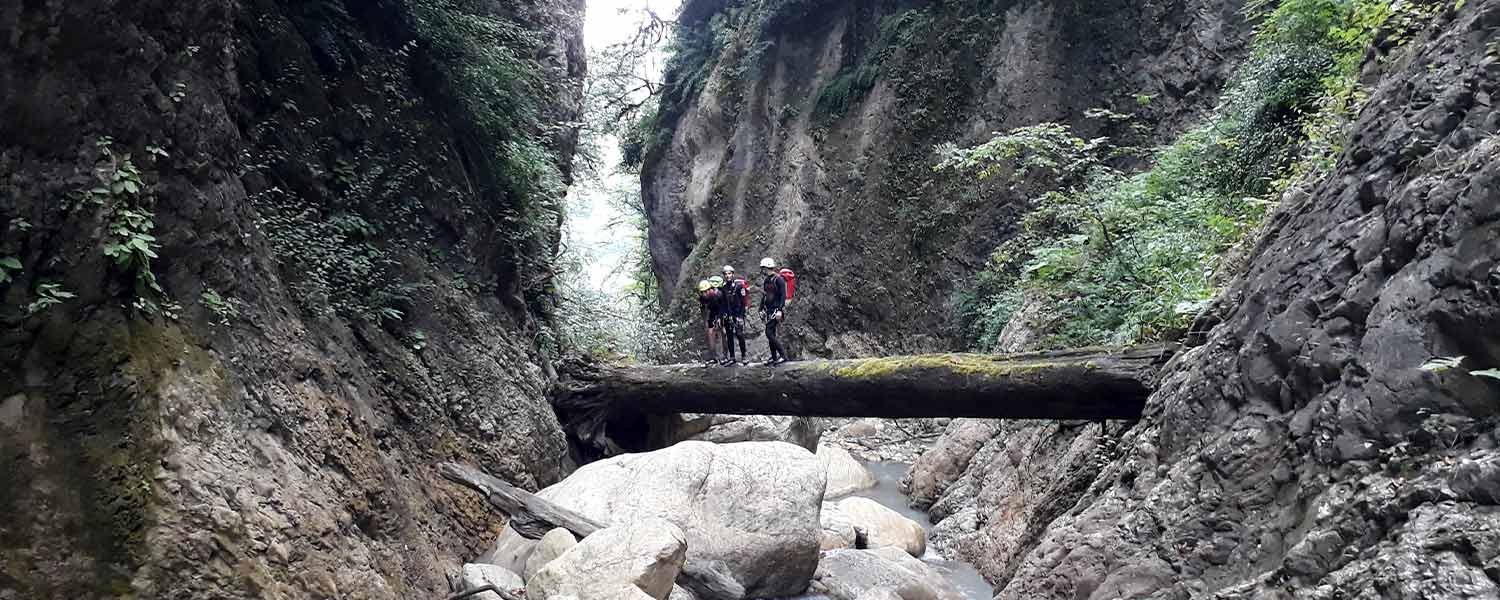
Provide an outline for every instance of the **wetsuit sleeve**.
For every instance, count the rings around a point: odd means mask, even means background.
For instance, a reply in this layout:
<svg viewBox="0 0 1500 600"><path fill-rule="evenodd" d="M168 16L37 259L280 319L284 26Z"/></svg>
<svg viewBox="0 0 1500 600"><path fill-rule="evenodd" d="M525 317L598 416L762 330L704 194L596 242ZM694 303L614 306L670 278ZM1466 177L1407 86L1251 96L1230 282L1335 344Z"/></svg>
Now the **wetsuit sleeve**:
<svg viewBox="0 0 1500 600"><path fill-rule="evenodd" d="M786 288L785 280L778 275L771 275L767 280L767 284L763 286L763 297L761 307L763 312L772 313L783 308L784 304Z"/></svg>

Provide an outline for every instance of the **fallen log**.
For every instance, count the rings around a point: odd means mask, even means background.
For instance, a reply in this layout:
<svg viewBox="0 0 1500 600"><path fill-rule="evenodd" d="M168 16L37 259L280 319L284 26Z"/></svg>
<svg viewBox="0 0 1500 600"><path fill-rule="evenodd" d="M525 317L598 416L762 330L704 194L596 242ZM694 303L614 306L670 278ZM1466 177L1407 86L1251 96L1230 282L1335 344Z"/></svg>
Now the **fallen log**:
<svg viewBox="0 0 1500 600"><path fill-rule="evenodd" d="M509 517L510 527L525 538L538 539L553 529L561 527L571 532L575 537L582 539L605 527L605 525L518 488L473 467L454 463L439 463L439 472L443 477L480 493L491 506ZM744 596L744 587L712 564L699 564L689 561L678 576L677 582L703 600L736 600Z"/></svg>
<svg viewBox="0 0 1500 600"><path fill-rule="evenodd" d="M771 367L636 366L630 367L593 365L571 370L553 390L553 403L560 413L571 415L575 424L602 424L609 413L663 414L682 413L755 414L839 417L968 417L1022 419L1138 419L1157 372L1175 350L1174 345L1152 345L1118 349L1091 348L1010 355L940 354L860 359L799 361Z"/></svg>

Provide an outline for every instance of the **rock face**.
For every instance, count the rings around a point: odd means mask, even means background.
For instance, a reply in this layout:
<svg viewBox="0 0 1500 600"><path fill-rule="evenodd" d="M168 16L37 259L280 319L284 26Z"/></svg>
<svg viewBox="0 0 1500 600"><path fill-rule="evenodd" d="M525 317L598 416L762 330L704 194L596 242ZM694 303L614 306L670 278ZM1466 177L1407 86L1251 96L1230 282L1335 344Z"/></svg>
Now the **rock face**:
<svg viewBox="0 0 1500 600"><path fill-rule="evenodd" d="M888 598L892 596L907 599L961 600L965 597L940 572L897 548L880 548L871 550L836 550L824 553L818 567L813 590L837 600L856 600L860 598Z"/></svg>
<svg viewBox="0 0 1500 600"><path fill-rule="evenodd" d="M969 469L970 462L979 448L992 439L1000 426L998 421L986 419L959 419L954 421L934 445L920 456L902 480L902 488L909 498L912 505L922 509L929 509L934 502Z"/></svg>
<svg viewBox="0 0 1500 600"><path fill-rule="evenodd" d="M921 557L926 551L926 534L921 525L886 507L871 499L859 497L842 499L838 504L839 511L845 515L856 529L864 533L868 548L894 547L902 550L914 557Z"/></svg>
<svg viewBox="0 0 1500 600"><path fill-rule="evenodd" d="M531 489L557 481L569 468L566 441L543 394L552 375L538 339L553 301L534 281L517 276L548 255L557 231L542 215L561 201L572 145L570 130L582 86L581 0L487 2L316 2L139 0L126 3L85 1L4 3L0 16L0 264L0 464L0 598L110 597L253 598L433 598L448 591L444 573L480 552L483 535L504 525L478 498L448 490L431 466L442 459L468 461ZM475 57L507 60L487 66L536 80L536 91L474 96L455 61ZM495 127L507 128L501 138L536 151L523 157L493 153ZM101 170L117 185L87 198ZM492 28L452 28L454 20L479 19ZM536 118L510 121L511 107ZM526 233L503 221L530 222Z"/></svg>
<svg viewBox="0 0 1500 600"><path fill-rule="evenodd" d="M1140 122L1166 136L1209 108L1247 38L1238 0L1175 0L1168 2L999 2L875 5L828 0L771 3L730 11L718 0L691 0L683 12L684 39L704 41L675 64L652 143L644 149L643 187L653 263L666 302L683 318L694 309L690 285L722 263L751 264L768 254L797 269L799 285L783 331L793 353L838 357L948 350L958 336L944 299L1016 228L1032 185L976 184L969 175L934 174L932 148L940 142L974 143L1002 130L1051 120L1075 124L1088 136L1105 134L1083 112L1100 106L1138 115Z"/></svg>
<svg viewBox="0 0 1500 600"><path fill-rule="evenodd" d="M961 476L931 467L912 474L913 489L935 489L934 516L944 516L933 537L940 550L975 561L1003 599L1182 598L1211 593L1217 598L1474 598L1500 595L1492 576L1500 554L1491 532L1500 528L1494 489L1500 385L1471 372L1500 366L1500 351L1491 332L1500 330L1500 131L1500 59L1490 50L1500 36L1500 0L1440 5L1433 23L1403 46L1382 43L1361 77L1372 92L1337 163L1328 176L1293 187L1272 216L1245 272L1214 305L1204 322L1214 325L1202 344L1173 360L1139 423L1133 427L1057 424L1023 429L1006 426L972 453L956 449L943 461L969 464ZM1419 368L1431 358L1463 355L1463 368L1434 372ZM946 448L974 447L955 424Z"/></svg>
<svg viewBox="0 0 1500 600"><path fill-rule="evenodd" d="M816 566L820 535L819 514L826 480L821 462L811 453L783 442L749 442L728 444L688 441L655 452L624 455L586 465L565 479L538 492L540 497L604 523L621 524L648 518L662 518L679 526L687 537L687 562L718 565L745 589L748 598L799 594L806 586ZM508 528L496 544L499 548L513 545L518 534Z"/></svg>
<svg viewBox="0 0 1500 600"><path fill-rule="evenodd" d="M816 453L827 473L827 486L824 498L833 498L875 487L878 482L875 476L862 464L853 458L848 451L841 448L829 446L819 446Z"/></svg>
<svg viewBox="0 0 1500 600"><path fill-rule="evenodd" d="M528 580L527 598L547 598L570 596L583 600L599 600L622 597L621 587L632 587L657 600L666 600L683 565L687 550L687 542L681 529L669 522L659 519L648 519L602 529L588 536L548 563Z"/></svg>

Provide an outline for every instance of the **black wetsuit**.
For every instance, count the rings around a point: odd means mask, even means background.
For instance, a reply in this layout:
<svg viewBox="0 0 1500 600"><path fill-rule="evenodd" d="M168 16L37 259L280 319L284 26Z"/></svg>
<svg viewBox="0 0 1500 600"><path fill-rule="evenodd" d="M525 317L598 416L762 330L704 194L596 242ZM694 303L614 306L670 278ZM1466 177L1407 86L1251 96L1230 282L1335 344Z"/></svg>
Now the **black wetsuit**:
<svg viewBox="0 0 1500 600"><path fill-rule="evenodd" d="M724 313L723 291L715 288L711 288L699 293L700 313L706 327L713 327L717 325Z"/></svg>
<svg viewBox="0 0 1500 600"><path fill-rule="evenodd" d="M773 362L787 359L777 336L780 323L780 319L775 318L777 312L785 308L786 282L778 273L772 273L766 277L763 283L763 295L760 308L766 320L765 331Z"/></svg>
<svg viewBox="0 0 1500 600"><path fill-rule="evenodd" d="M746 341L744 330L744 319L746 315L746 298L748 294L747 284L740 278L734 277L727 280L721 290L722 303L724 308L722 321L725 334L724 341L725 356L732 360L734 356L734 343L738 340L741 361L747 359Z"/></svg>
<svg viewBox="0 0 1500 600"><path fill-rule="evenodd" d="M708 340L709 359L714 362L718 362L718 350L714 334L714 330L721 321L723 313L723 304L722 293L717 287L699 292L698 300L700 304L700 314L707 332Z"/></svg>

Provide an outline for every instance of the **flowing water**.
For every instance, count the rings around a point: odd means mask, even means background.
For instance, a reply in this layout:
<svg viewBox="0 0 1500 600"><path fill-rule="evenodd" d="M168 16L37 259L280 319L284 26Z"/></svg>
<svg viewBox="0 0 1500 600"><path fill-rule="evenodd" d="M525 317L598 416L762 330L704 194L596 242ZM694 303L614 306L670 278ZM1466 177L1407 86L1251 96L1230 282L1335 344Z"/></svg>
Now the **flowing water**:
<svg viewBox="0 0 1500 600"><path fill-rule="evenodd" d="M929 533L932 526L926 513L909 507L899 487L899 482L909 467L907 463L889 462L868 462L864 465L876 476L878 483L874 488L853 494L871 499L921 524ZM946 559L929 548L922 560L947 577L952 584L970 600L991 600L993 593L992 588L973 567L966 563ZM827 596L813 595L796 596L788 600L824 600Z"/></svg>
<svg viewBox="0 0 1500 600"><path fill-rule="evenodd" d="M921 524L925 530L930 531L932 526L926 513L909 507L905 496L900 491L899 482L909 468L910 464L893 462L872 462L864 464L878 479L877 487L853 494L874 500ZM993 589L972 566L966 563L943 558L929 547L922 560L944 574L969 600L990 600L993 596Z"/></svg>

